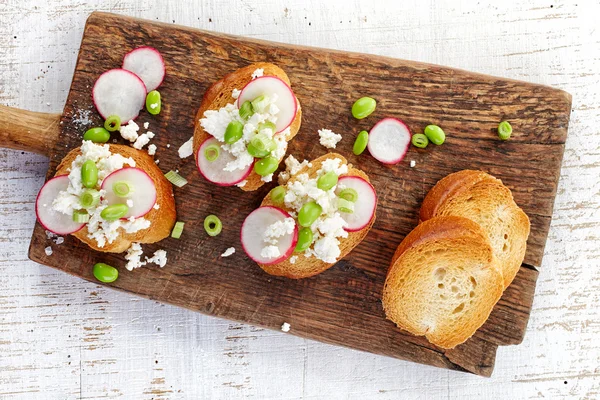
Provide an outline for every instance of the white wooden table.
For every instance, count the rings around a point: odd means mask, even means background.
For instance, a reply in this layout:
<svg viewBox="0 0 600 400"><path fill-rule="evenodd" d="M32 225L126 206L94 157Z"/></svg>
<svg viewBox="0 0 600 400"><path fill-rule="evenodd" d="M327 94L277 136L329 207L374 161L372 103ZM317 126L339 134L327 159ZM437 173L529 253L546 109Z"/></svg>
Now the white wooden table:
<svg viewBox="0 0 600 400"><path fill-rule="evenodd" d="M455 0L366 1L270 0L153 1L149 0L0 0L0 103L37 111L60 112L65 102L86 17L95 9L270 40L372 53L439 64L560 87L573 95L573 111L552 225L527 334L522 345L499 348L494 376L487 379L324 345L284 334L220 320L109 290L27 260L27 248L34 221L34 201L48 167L45 157L0 149L0 399L81 399L112 398L145 399L315 398L396 399L600 399L600 105L600 3L596 0L506 0L499 2Z"/></svg>

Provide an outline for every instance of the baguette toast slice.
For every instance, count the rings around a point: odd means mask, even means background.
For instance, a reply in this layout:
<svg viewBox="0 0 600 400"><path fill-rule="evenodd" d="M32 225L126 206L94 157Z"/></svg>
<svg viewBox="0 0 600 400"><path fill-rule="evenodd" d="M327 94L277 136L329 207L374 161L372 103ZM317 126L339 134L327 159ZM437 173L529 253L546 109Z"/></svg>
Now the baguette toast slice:
<svg viewBox="0 0 600 400"><path fill-rule="evenodd" d="M167 180L152 158L147 153L125 145L109 144L111 153L117 153L126 158L131 157L136 163L136 167L145 171L153 181L156 188L158 209L153 209L143 217L151 222L149 228L132 233L126 233L122 230L118 238L111 243L106 243L104 247L99 247L94 239L88 237L87 226L72 234L93 249L101 252L120 253L126 251L133 242L142 243L154 243L169 236L176 220L176 211L173 191L171 183ZM71 165L77 156L81 154L80 149L74 149L68 153L58 166L55 176L68 174Z"/></svg>
<svg viewBox="0 0 600 400"><path fill-rule="evenodd" d="M193 153L195 158L197 158L198 149L205 140L211 137L202 127L199 121L203 118L205 111L210 110L217 110L227 105L236 101L232 96L233 89L241 90L247 83L251 81L253 72L257 69L264 69L263 76L274 76L279 78L291 87L290 81L287 75L282 69L275 65L270 63L259 62L248 65L229 74L212 85L207 91L204 96L199 109L196 115L193 140ZM245 191L255 191L265 183L261 180L261 176L252 170L246 180L246 184L240 188ZM299 101L298 108L295 118L290 126L290 133L287 139L288 143L297 133L301 124L301 109Z"/></svg>
<svg viewBox="0 0 600 400"><path fill-rule="evenodd" d="M290 258L280 263L267 265L258 264L264 271L272 275L281 276L293 279L298 279L310 277L318 274L328 269L336 263L328 263L314 257L305 257L304 253L293 253L291 257L296 257L295 263L290 263ZM359 231L349 232L348 237L339 239L341 253L338 261L344 257L365 238L375 221L376 209L372 218L368 225ZM343 164L347 164L347 160L341 155L334 153L329 153L314 160L308 165L303 167L294 175L290 177L290 182L294 181L299 174L307 173L311 178L314 177L321 167L323 161L327 159L340 158ZM368 177L364 172L353 167L350 163L348 166L348 173L341 176L358 176L370 182ZM289 212L294 210L287 209L283 206L274 204L269 191L260 206L274 206L279 207Z"/></svg>
<svg viewBox="0 0 600 400"><path fill-rule="evenodd" d="M453 348L469 339L487 319L503 291L503 281L498 262L494 255L486 234L480 226L467 218L451 216L431 218L419 225L407 235L394 254L384 287L382 303L387 317L399 327L415 335L424 336L432 343L442 348Z"/></svg>
<svg viewBox="0 0 600 400"><path fill-rule="evenodd" d="M482 171L464 170L449 175L441 180L432 188L423 201L420 213L421 222L437 216L460 216L468 218L477 223L484 229L490 241L496 257L500 261L504 282L504 288L508 287L516 275L524 259L527 239L530 231L530 222L528 217L514 201L511 191L498 179Z"/></svg>

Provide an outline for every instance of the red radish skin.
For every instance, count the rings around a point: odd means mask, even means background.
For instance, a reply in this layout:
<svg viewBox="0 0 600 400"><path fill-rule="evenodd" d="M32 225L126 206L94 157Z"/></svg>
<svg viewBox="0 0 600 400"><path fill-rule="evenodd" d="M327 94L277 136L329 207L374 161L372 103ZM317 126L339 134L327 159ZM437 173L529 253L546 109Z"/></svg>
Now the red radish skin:
<svg viewBox="0 0 600 400"><path fill-rule="evenodd" d="M371 155L379 161L385 164L398 164L405 157L410 145L412 135L407 125L401 120L394 118L384 118L376 124L369 133L368 149Z"/></svg>
<svg viewBox="0 0 600 400"><path fill-rule="evenodd" d="M259 254L266 245L263 240L263 234L267 227L278 220L283 220L291 217L287 212L277 207L269 206L262 206L250 213L246 218L242 226L240 233L240 239L244 250L249 257L255 262L266 265L276 264L285 260L291 256L296 246L298 239L298 226L296 225L292 234L283 236L279 241L279 245L290 246L285 248L285 251L281 251L281 256L276 259L265 259Z"/></svg>
<svg viewBox="0 0 600 400"><path fill-rule="evenodd" d="M156 202L157 196L156 187L151 177L143 169L132 167L126 167L113 172L104 179L102 183L101 188L107 192L104 196L104 200L107 200L109 205L121 203L125 204L128 199L132 201L133 205L128 212L122 219L126 220L131 217L137 218L142 217L152 210ZM134 189L130 197L119 197L115 195L112 189L113 184L120 181L125 181L131 183Z"/></svg>
<svg viewBox="0 0 600 400"><path fill-rule="evenodd" d="M279 96L275 103L280 110L277 116L276 129L277 133L281 132L290 126L294 120L296 116L298 108L298 103L296 97L289 85L278 77L272 76L263 76L252 80L242 89L238 100L238 104L242 104L246 101L251 101L261 95L271 95L275 93Z"/></svg>
<svg viewBox="0 0 600 400"><path fill-rule="evenodd" d="M228 171L224 171L223 169L228 162L235 159L232 155L221 148L219 156L215 161L209 162L204 155L204 151L208 145L217 144L220 148L221 144L215 137L210 137L203 142L198 151L196 158L197 167L203 177L210 182L220 186L233 186L245 180L250 174L253 168L254 162L244 170Z"/></svg>
<svg viewBox="0 0 600 400"><path fill-rule="evenodd" d="M338 181L338 187L335 191L337 195L342 189L338 188L342 186L356 190L358 194L358 199L355 205L354 213L346 213L340 212L340 214L349 225L343 229L349 232L359 231L365 228L371 221L375 214L377 199L375 188L369 182L362 178L357 176L341 176Z"/></svg>
<svg viewBox="0 0 600 400"><path fill-rule="evenodd" d="M65 235L77 232L86 225L83 223L77 223L72 220L72 216L60 213L52 209L52 203L60 191L66 190L69 184L69 180L68 175L61 175L48 180L40 190L36 199L36 216L41 225L47 230L58 235Z"/></svg>
<svg viewBox="0 0 600 400"><path fill-rule="evenodd" d="M122 68L136 74L144 83L148 92L154 90L160 86L164 79L166 70L164 60L160 53L154 48L147 46L143 46L133 50L126 54L123 60Z"/></svg>
<svg viewBox="0 0 600 400"><path fill-rule="evenodd" d="M94 104L100 115L105 119L112 115L118 115L122 124L127 124L130 120L134 120L138 117L140 110L145 106L146 92L146 87L142 80L135 74L124 69L113 69L103 73L96 81L92 90L92 95Z"/></svg>

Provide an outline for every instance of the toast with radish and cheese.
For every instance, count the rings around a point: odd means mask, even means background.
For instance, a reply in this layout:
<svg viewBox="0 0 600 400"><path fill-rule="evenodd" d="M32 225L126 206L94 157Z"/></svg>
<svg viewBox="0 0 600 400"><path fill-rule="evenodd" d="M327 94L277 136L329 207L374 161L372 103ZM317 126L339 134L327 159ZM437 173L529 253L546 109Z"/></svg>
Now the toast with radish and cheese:
<svg viewBox="0 0 600 400"><path fill-rule="evenodd" d="M526 248L526 244L530 229L530 222L528 217L514 201L511 191L498 179L482 171L464 170L449 175L438 182L429 192L423 202L420 212L420 220L425 221L437 216L460 216L468 218L479 224L484 230L488 236L496 257L500 261L504 282L504 288L508 287L516 275L524 259Z"/></svg>
<svg viewBox="0 0 600 400"><path fill-rule="evenodd" d="M199 171L210 182L223 186L237 185L246 191L253 191L272 179L274 172L287 151L287 144L298 132L301 122L301 111L299 103L291 88L289 79L282 69L271 63L255 63L228 74L209 88L205 94L196 116L193 144L193 151Z"/></svg>
<svg viewBox="0 0 600 400"><path fill-rule="evenodd" d="M345 158L338 154L330 153L309 162L298 163L291 155L286 161L289 170L281 174L281 185L272 190L265 198L260 207L249 215L242 226L241 235L242 244L247 254L265 271L270 274L296 279L309 277L325 271L346 255L364 239L374 222L377 200L376 193L366 174L348 164Z"/></svg>
<svg viewBox="0 0 600 400"><path fill-rule="evenodd" d="M94 144L90 141L84 141L82 146L69 152L58 166L55 176L42 187L36 201L36 210L39 221L47 230L60 235L71 234L97 251L120 253L128 249L132 243L154 243L168 236L175 222L176 214L172 186L150 156L145 152L123 145ZM90 163L95 166L97 173L92 185L85 183L83 171ZM114 209L112 215L106 212Z"/></svg>
<svg viewBox="0 0 600 400"><path fill-rule="evenodd" d="M473 335L478 328L484 324L503 291L503 279L499 263L495 256L485 231L477 224L466 218L454 216L442 216L429 219L410 232L398 247L393 257L384 287L382 303L387 317L399 327L415 335L424 336L432 343L442 348L452 348L464 342Z"/></svg>

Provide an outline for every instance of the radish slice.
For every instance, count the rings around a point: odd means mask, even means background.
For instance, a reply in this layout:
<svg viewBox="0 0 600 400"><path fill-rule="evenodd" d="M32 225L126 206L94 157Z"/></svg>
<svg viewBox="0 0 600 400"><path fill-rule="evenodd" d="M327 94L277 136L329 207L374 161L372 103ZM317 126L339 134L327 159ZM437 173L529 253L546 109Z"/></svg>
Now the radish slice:
<svg viewBox="0 0 600 400"><path fill-rule="evenodd" d="M198 168L200 172L207 180L220 186L231 186L241 182L249 175L253 168L253 164L249 165L245 170L226 171L224 169L227 163L236 159L233 155L222 148L220 143L216 138L212 137L204 141L198 151L196 158ZM218 157L212 162L205 157L205 149L212 144L219 146L221 150Z"/></svg>
<svg viewBox="0 0 600 400"><path fill-rule="evenodd" d="M69 185L69 180L68 175L62 175L51 179L43 186L38 194L36 201L36 212L37 218L40 223L46 230L59 235L67 235L79 231L86 224L74 222L71 216L57 211L52 208L52 204L60 192L67 189Z"/></svg>
<svg viewBox="0 0 600 400"><path fill-rule="evenodd" d="M92 91L93 101L100 115L105 119L112 115L118 115L122 124L126 124L131 120L135 119L139 115L139 111L144 107L146 96L146 87L140 78L135 74L129 71L122 69L112 69L102 74L95 83Z"/></svg>
<svg viewBox="0 0 600 400"><path fill-rule="evenodd" d="M292 123L296 115L298 106L297 100L291 88L282 80L274 76L263 76L250 81L242 90L238 99L238 104L242 104L246 101L251 101L262 95L269 96L277 95L277 99L274 104L279 108L276 124L276 133L283 131Z"/></svg>
<svg viewBox="0 0 600 400"><path fill-rule="evenodd" d="M132 217L137 218L142 217L152 210L156 202L157 194L155 185L151 177L143 170L139 168L127 167L113 172L103 180L101 188L106 191L103 199L107 200L109 205L121 203L126 204L130 199L129 209L128 213L122 218L125 219ZM118 197L113 190L113 185L118 182L125 182L129 184L132 190L129 196L125 197Z"/></svg>
<svg viewBox="0 0 600 400"><path fill-rule="evenodd" d="M408 150L412 136L408 127L405 123L400 120L393 118L385 118L378 122L371 130L369 134L368 149L372 156L379 161L385 164L397 164L403 159Z"/></svg>
<svg viewBox="0 0 600 400"><path fill-rule="evenodd" d="M340 186L354 189L358 194L358 198L354 205L354 209L353 213L348 213L340 212L341 217L346 221L348 225L344 230L351 232L358 231L366 227L370 222L374 216L377 200L375 189L371 184L361 177L353 176L344 176L339 178L338 182L338 186L335 192L337 194L341 191Z"/></svg>
<svg viewBox="0 0 600 400"><path fill-rule="evenodd" d="M163 80L165 75L165 64L161 55L155 48L145 46L134 49L124 56L122 68L132 72L141 78L146 87L147 91L149 92L159 87Z"/></svg>
<svg viewBox="0 0 600 400"><path fill-rule="evenodd" d="M281 255L276 258L266 258L261 255L262 249L270 245L264 242L264 233L269 226L278 221L282 221L291 217L287 212L279 208L270 206L264 206L255 210L246 217L241 229L241 242L244 250L251 259L258 263L265 264L265 265L278 263L288 258L294 251L298 238L298 228L296 224L294 230L291 234L286 234L278 239L277 246Z"/></svg>

